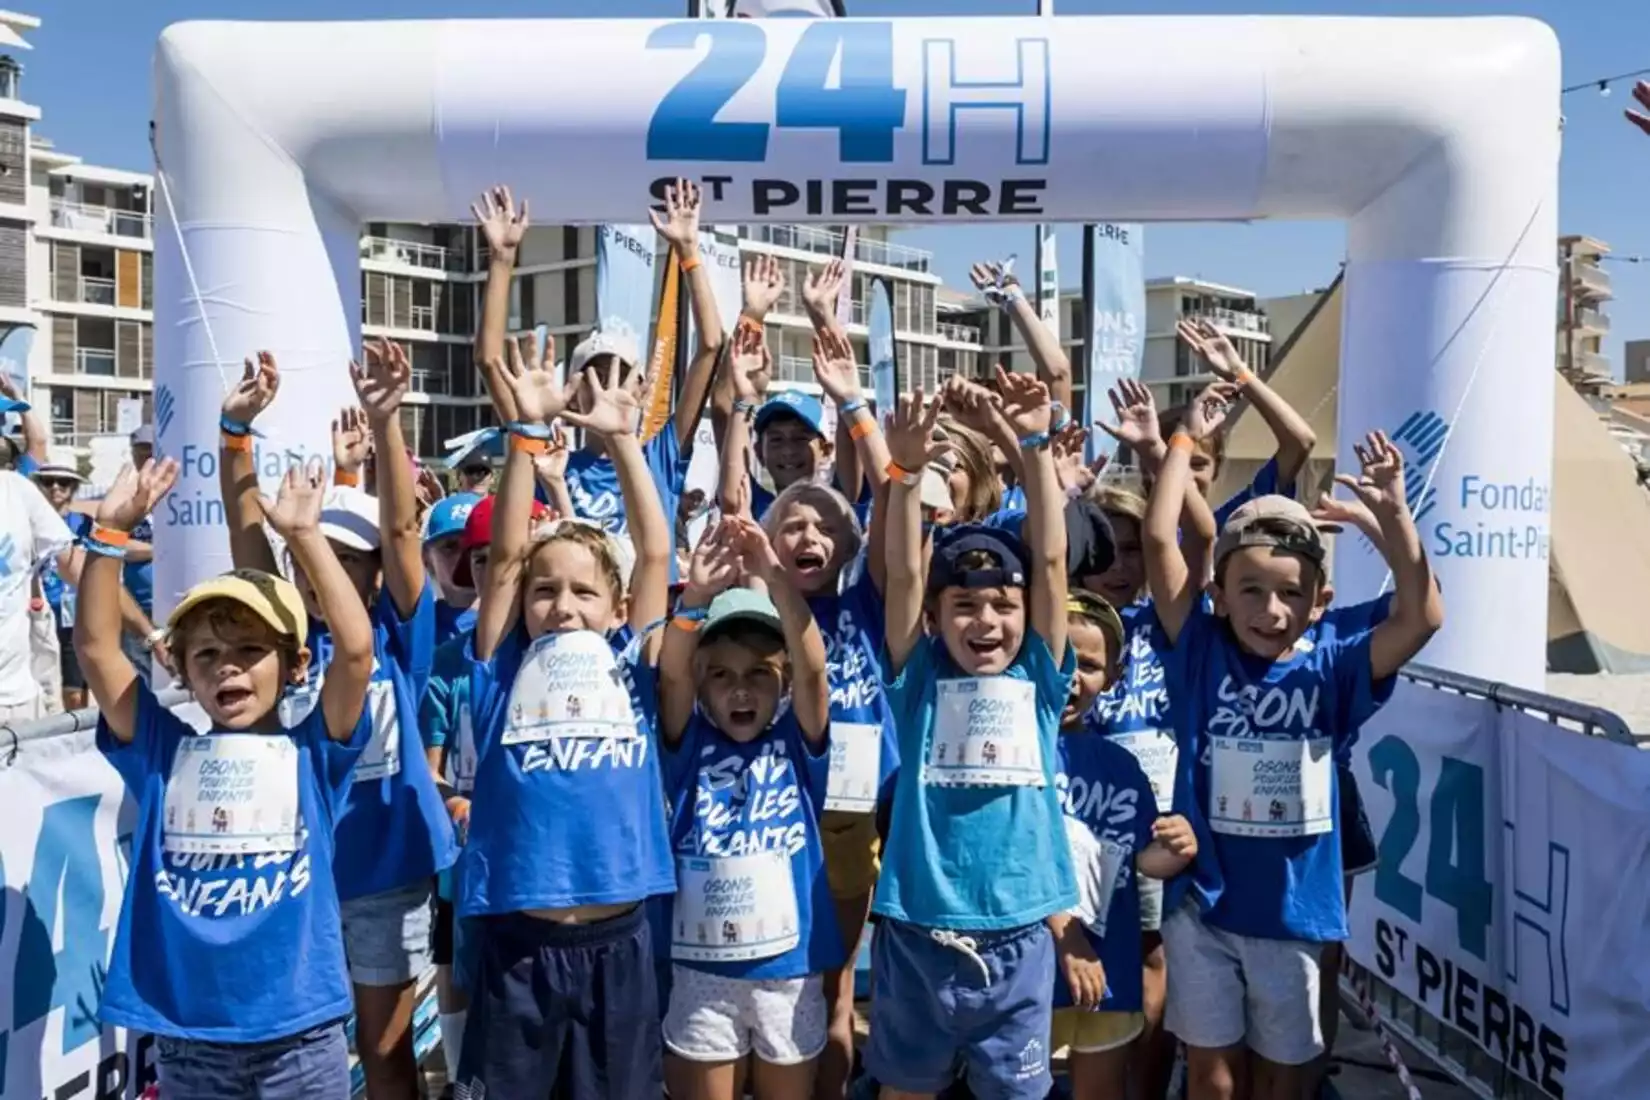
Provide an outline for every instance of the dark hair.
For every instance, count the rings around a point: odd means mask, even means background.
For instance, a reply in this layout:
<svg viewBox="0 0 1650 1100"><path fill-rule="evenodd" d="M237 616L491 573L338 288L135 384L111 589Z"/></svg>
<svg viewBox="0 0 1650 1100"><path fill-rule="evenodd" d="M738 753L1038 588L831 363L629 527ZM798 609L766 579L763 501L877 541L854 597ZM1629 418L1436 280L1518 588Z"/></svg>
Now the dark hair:
<svg viewBox="0 0 1650 1100"><path fill-rule="evenodd" d="M1223 429L1195 442L1198 449L1209 457L1213 464L1214 472L1218 474L1225 460L1225 431ZM1164 411L1159 414L1159 428L1162 438L1166 440L1177 430L1181 428L1188 405L1181 405Z"/></svg>

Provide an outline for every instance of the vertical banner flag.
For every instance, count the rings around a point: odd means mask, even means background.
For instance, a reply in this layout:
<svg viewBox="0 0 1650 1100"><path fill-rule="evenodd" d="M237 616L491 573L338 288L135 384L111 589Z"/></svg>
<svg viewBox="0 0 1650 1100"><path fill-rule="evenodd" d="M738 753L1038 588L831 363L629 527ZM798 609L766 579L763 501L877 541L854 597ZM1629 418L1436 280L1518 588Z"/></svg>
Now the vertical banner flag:
<svg viewBox="0 0 1650 1100"><path fill-rule="evenodd" d="M894 409L899 387L894 334L892 291L887 279L875 278L869 281L869 325L868 352L874 399L879 422L884 422Z"/></svg>
<svg viewBox="0 0 1650 1100"><path fill-rule="evenodd" d="M598 322L603 329L626 328L634 335L639 347L646 349L654 309L656 232L651 224L599 225L597 234L596 303Z"/></svg>
<svg viewBox="0 0 1650 1100"><path fill-rule="evenodd" d="M1119 380L1139 377L1144 349L1145 291L1143 272L1143 227L1138 224L1101 223L1086 227L1085 252L1089 252L1089 293L1086 305L1089 317L1084 422L1091 424L1106 415L1106 390ZM1105 432L1090 433L1089 460L1114 451L1115 443Z"/></svg>
<svg viewBox="0 0 1650 1100"><path fill-rule="evenodd" d="M643 441L651 440L663 426L670 421L672 412L672 378L676 361L680 275L680 270L672 253L666 269L659 296L658 322L647 368L649 392L642 429Z"/></svg>
<svg viewBox="0 0 1650 1100"><path fill-rule="evenodd" d="M1036 225L1036 265L1038 273L1037 304L1040 317L1057 342L1061 339L1061 324L1055 226L1047 223ZM1047 17L1054 15L1054 0L1038 0L1038 16Z"/></svg>

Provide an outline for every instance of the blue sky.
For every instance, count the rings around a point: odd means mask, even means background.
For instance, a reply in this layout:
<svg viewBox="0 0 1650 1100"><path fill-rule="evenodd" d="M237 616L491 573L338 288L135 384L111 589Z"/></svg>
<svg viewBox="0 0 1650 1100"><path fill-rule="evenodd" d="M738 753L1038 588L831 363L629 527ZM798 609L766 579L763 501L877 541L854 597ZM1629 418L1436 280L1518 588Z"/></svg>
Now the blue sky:
<svg viewBox="0 0 1650 1100"><path fill-rule="evenodd" d="M40 15L44 26L30 36L37 49L24 57L26 98L44 108L41 130L63 149L104 165L148 169L149 65L153 42L166 23L193 18L281 19L624 16L669 17L683 13L685 0L177 0L22 0L16 7ZM1641 0L1304 0L1055 0L1061 14L1328 14L1426 16L1523 14L1553 25L1563 45L1566 85L1650 66L1650 3ZM1621 120L1631 82L1622 82L1607 99L1590 90L1565 97L1566 127L1561 182L1560 231L1604 238L1621 255L1650 254L1650 140ZM1147 275L1197 275L1271 296L1321 286L1333 277L1345 240L1339 223L1267 223L1249 226L1200 224L1151 226L1146 233ZM1019 252L1029 265L1032 233L1025 227L912 230L901 239L936 251L940 272L950 284L965 284L968 261ZM1612 264L1617 300L1610 309L1615 322L1607 350L1619 369L1621 340L1650 335L1650 265ZM847 0L851 14L872 16L1034 14L1036 0ZM1060 243L1066 285L1077 284L1078 235L1068 229Z"/></svg>

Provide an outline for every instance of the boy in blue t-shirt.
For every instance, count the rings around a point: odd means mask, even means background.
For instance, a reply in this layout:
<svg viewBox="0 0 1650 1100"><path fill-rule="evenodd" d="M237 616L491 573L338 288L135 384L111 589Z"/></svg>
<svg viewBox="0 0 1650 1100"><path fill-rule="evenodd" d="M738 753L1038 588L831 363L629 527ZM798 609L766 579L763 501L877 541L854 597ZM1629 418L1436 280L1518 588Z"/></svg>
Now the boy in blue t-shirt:
<svg viewBox="0 0 1650 1100"><path fill-rule="evenodd" d="M203 582L186 593L169 618L179 671L212 726L201 736L159 703L120 649L119 564L131 531L176 480L178 465L170 459L135 473L128 466L102 501L86 547L75 646L101 716L96 738L139 804L132 859L99 1020L158 1036L159 1089L170 1100L205 1100L250 1095L285 1100L348 1096L351 1075L344 1024L352 1006L333 871L333 836L357 760L372 730L365 704L373 658L372 624L320 528L322 478L293 469L262 516L285 541L326 607L334 654L318 703L296 724L282 721L282 690L308 676L307 623L298 591L280 576L240 569Z"/></svg>
<svg viewBox="0 0 1650 1100"><path fill-rule="evenodd" d="M1242 1090L1252 1053L1256 1100L1298 1098L1323 1043L1317 1012L1321 945L1346 937L1340 847L1335 833L1338 796L1334 759L1376 709L1382 688L1443 624L1443 604L1405 500L1402 456L1383 433L1373 433L1355 449L1362 465L1361 477L1338 476L1377 517L1395 585L1391 614L1374 629L1304 641L1331 601L1320 531L1304 506L1281 496L1259 497L1234 512L1216 540L1210 601L1188 569L1177 538L1177 519L1189 487L1189 460L1198 443L1220 429L1229 392L1216 385L1199 394L1171 439L1149 503L1145 529L1149 585L1170 650L1165 661L1179 747L1175 802L1187 805L1200 832L1197 863L1169 890L1163 931L1168 960L1167 1026L1188 1045L1191 1100L1224 1100Z"/></svg>
<svg viewBox="0 0 1650 1100"><path fill-rule="evenodd" d="M1079 901L1055 781L1059 717L1069 698L1074 663L1067 641L1067 582L1063 500L1049 447L1052 413L1048 387L1026 375L998 371L997 402L1019 441L1027 473L1027 542L1003 530L968 524L938 532L925 569L918 493L923 469L936 453L937 402L924 411L921 393L903 397L886 433L890 452L884 674L900 742L901 769L893 787L890 829L872 911L881 919L872 944L874 992L866 1070L892 1094L933 1095L948 1086L961 1062L977 1097L1042 1100L1051 1085L1048 1044L1056 957L1048 921Z"/></svg>
<svg viewBox="0 0 1650 1100"><path fill-rule="evenodd" d="M457 583L455 576L463 554L462 541L468 517L483 498L475 493L455 493L436 502L426 511L423 521L423 558L426 575L432 579L437 593L435 608L435 646L439 647L450 639L472 629L475 617L475 592L473 587Z"/></svg>
<svg viewBox="0 0 1650 1100"><path fill-rule="evenodd" d="M688 579L659 656L660 723L678 888L668 928L673 965L669 1006L663 1025L669 1093L680 1096L729 1095L748 1055L750 1078L757 1096L808 1096L817 1059L827 1042L824 974L841 966L845 955L824 868L819 822L826 801L830 704L824 638L804 597L790 582L765 532L747 518L725 517L694 552ZM764 584L773 597L732 585L742 577Z"/></svg>

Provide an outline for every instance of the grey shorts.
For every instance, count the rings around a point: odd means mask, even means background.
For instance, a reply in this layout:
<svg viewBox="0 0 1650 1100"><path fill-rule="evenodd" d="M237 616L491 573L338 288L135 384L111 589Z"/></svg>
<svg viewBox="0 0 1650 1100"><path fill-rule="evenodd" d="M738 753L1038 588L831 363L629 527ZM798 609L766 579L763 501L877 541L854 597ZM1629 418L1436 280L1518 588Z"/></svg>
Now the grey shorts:
<svg viewBox="0 0 1650 1100"><path fill-rule="evenodd" d="M227 1097L257 1096L263 1100L350 1100L351 1082L348 1046L343 1021L336 1021L284 1039L254 1044L234 1044L162 1037L157 1038L159 1094L169 1100L222 1100Z"/></svg>
<svg viewBox="0 0 1650 1100"><path fill-rule="evenodd" d="M1212 928L1202 920L1191 901L1164 918L1162 930L1167 974L1167 997L1164 1027L1191 1047L1210 1049L1247 1045L1257 1056L1282 1065L1305 1065L1325 1050L1318 1012L1321 944L1244 936Z"/></svg>
<svg viewBox="0 0 1650 1100"><path fill-rule="evenodd" d="M430 882L425 882L344 901L340 905L344 941L352 983L364 986L392 986L411 981L433 964L433 890Z"/></svg>

